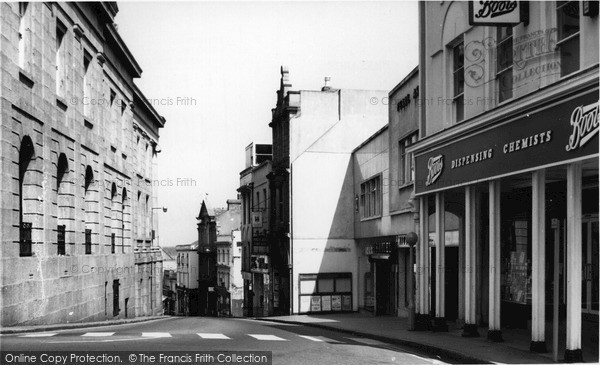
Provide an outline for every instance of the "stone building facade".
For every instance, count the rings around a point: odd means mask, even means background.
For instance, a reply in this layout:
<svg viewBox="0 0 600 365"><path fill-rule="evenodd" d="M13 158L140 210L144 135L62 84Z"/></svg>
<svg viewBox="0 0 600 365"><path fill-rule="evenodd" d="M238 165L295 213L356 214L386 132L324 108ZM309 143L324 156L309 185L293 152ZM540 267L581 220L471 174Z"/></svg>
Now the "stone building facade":
<svg viewBox="0 0 600 365"><path fill-rule="evenodd" d="M157 153L158 131L166 122L148 102L132 80L140 77L142 71L117 31L114 21L118 10L116 3L0 3L1 32L0 43L0 172L0 200L2 283L1 322L3 326L91 321L157 314L161 313L161 256L158 248L153 248L153 213L152 162Z"/></svg>

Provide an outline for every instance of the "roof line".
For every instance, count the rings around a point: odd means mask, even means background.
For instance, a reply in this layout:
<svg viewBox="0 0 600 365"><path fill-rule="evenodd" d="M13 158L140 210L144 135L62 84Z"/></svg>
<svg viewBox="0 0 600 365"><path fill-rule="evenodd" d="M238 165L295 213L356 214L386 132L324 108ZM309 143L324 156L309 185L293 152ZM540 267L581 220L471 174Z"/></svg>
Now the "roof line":
<svg viewBox="0 0 600 365"><path fill-rule="evenodd" d="M418 72L419 68L418 64L412 71L411 71L390 91L388 95L392 95L394 93L408 81L414 74Z"/></svg>

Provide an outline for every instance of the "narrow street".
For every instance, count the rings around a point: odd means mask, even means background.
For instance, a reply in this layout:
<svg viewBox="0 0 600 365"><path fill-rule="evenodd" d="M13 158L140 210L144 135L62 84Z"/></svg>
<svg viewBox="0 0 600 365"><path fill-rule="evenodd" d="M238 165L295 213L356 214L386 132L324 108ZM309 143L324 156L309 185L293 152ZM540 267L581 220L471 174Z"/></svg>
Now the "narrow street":
<svg viewBox="0 0 600 365"><path fill-rule="evenodd" d="M1 335L1 346L3 351L161 351L273 351L273 364L433 364L442 362L415 355L408 350L397 346L365 338L361 338L337 332L309 327L246 319L191 317L172 317L167 319L140 323L56 331Z"/></svg>

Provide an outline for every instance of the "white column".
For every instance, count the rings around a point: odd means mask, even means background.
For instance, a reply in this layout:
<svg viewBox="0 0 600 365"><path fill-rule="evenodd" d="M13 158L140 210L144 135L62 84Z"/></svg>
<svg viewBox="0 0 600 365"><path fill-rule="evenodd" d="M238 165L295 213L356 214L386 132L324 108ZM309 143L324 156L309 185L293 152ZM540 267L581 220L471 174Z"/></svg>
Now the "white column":
<svg viewBox="0 0 600 365"><path fill-rule="evenodd" d="M567 165L567 254L566 258L567 262L567 302L566 345L565 360L576 361L581 361L581 316L582 294L582 222L581 199L582 167L580 162Z"/></svg>
<svg viewBox="0 0 600 365"><path fill-rule="evenodd" d="M428 197L426 196L420 198L420 223L419 258L420 262L419 283L419 313L425 315L429 315L429 238L428 234L429 230L429 223L428 219L429 215L428 208Z"/></svg>
<svg viewBox="0 0 600 365"><path fill-rule="evenodd" d="M444 207L444 193L441 192L436 194L435 198L436 206L435 218L436 224L436 294L436 299L435 318L445 318L445 225L444 214L445 216Z"/></svg>
<svg viewBox="0 0 600 365"><path fill-rule="evenodd" d="M532 178L532 324L531 343L530 350L538 352L546 352L545 337L545 260L545 197L545 170L533 171Z"/></svg>
<svg viewBox="0 0 600 365"><path fill-rule="evenodd" d="M500 284L501 270L500 231L500 184L500 180L494 180L489 182L489 324L488 339L495 341L502 341L500 322Z"/></svg>
<svg viewBox="0 0 600 365"><path fill-rule="evenodd" d="M476 191L475 187L467 186L465 189L465 232L464 245L465 255L464 294L465 324L463 334L464 337L478 336L476 322L476 273L477 269L476 265L477 251L477 221L478 217Z"/></svg>

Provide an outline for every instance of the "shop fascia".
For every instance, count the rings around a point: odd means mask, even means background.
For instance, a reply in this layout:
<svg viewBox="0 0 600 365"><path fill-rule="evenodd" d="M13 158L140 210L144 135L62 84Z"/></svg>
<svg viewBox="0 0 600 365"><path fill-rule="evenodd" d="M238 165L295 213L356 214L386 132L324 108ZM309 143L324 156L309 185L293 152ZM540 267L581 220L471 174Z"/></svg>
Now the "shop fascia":
<svg viewBox="0 0 600 365"><path fill-rule="evenodd" d="M508 121L495 124L485 129L454 141L443 147L419 153L415 156L416 166L416 178L415 191L417 195L490 179L508 174L518 173L556 164L585 159L598 154L599 109L598 89L594 88L574 98L539 109Z"/></svg>

